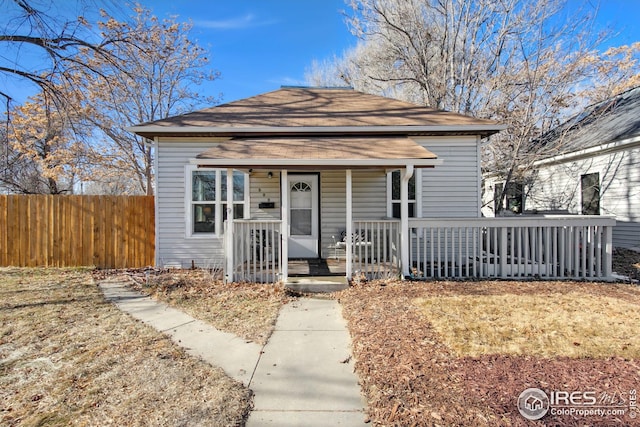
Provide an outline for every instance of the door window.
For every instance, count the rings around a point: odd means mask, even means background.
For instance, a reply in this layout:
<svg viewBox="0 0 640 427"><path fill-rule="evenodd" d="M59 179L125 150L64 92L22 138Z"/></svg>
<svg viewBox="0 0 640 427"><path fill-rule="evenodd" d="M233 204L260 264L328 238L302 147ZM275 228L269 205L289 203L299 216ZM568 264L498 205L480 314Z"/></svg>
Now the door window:
<svg viewBox="0 0 640 427"><path fill-rule="evenodd" d="M305 182L296 182L291 185L290 196L290 209L291 235L303 235L307 236L312 234L312 190L310 185Z"/></svg>

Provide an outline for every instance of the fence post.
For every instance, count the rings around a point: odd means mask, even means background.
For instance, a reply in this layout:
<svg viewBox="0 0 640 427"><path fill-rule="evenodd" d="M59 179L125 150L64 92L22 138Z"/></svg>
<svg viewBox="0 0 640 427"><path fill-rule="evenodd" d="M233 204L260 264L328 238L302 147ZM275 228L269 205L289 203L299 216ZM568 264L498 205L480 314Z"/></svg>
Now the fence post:
<svg viewBox="0 0 640 427"><path fill-rule="evenodd" d="M507 248L508 244L507 239L507 227L503 225L500 228L500 252L498 256L500 261L500 278L507 278Z"/></svg>

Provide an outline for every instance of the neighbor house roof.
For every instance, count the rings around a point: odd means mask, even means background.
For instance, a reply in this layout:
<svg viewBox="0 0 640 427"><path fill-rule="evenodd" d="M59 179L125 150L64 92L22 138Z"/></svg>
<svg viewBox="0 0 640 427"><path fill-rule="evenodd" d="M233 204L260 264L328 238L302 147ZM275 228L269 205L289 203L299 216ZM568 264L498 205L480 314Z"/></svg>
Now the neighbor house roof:
<svg viewBox="0 0 640 427"><path fill-rule="evenodd" d="M249 135L338 132L345 134L355 133L436 134L475 134L487 136L505 128L496 122L430 108L380 96L372 95L345 88L297 88L285 87L275 91L181 115L138 125L128 129L149 139L159 136Z"/></svg>
<svg viewBox="0 0 640 427"><path fill-rule="evenodd" d="M320 136L306 137L279 137L236 138L218 143L197 156L193 162L202 165L237 167L283 165L299 167L333 166L338 167L366 167L373 166L399 167L409 163L417 167L430 167L442 163L435 154L424 148L408 137L396 136L324 137Z"/></svg>
<svg viewBox="0 0 640 427"><path fill-rule="evenodd" d="M604 144L627 140L640 136L640 87L636 87L606 100L589 106L579 114L543 135L538 140L541 144L550 145L558 155L598 147Z"/></svg>

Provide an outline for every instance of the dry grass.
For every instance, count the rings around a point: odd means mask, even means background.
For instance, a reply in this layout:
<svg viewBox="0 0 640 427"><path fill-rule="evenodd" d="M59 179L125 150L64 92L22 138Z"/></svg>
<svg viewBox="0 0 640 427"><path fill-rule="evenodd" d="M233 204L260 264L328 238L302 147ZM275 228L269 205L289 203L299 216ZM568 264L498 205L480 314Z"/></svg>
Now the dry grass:
<svg viewBox="0 0 640 427"><path fill-rule="evenodd" d="M272 332L280 309L290 298L281 284L234 283L227 284L215 279L205 270L164 270L148 276L137 274L129 274L135 281L137 289L157 299L183 310L196 318L209 323L218 329L232 333L259 344L265 344Z"/></svg>
<svg viewBox="0 0 640 427"><path fill-rule="evenodd" d="M488 354L526 355L548 357L560 356L602 358L617 356L627 358L640 358L640 336L636 327L640 322L640 306L611 297L590 295L577 292L570 292L565 294L552 293L514 296L510 295L468 295L422 298L415 301L431 324L437 331L445 344L459 356L477 356Z"/></svg>
<svg viewBox="0 0 640 427"><path fill-rule="evenodd" d="M0 424L4 426L121 425L133 426L240 425L250 408L250 392L226 376L221 370L189 356L161 334L124 314L105 300L93 282L90 272L77 270L0 269Z"/></svg>

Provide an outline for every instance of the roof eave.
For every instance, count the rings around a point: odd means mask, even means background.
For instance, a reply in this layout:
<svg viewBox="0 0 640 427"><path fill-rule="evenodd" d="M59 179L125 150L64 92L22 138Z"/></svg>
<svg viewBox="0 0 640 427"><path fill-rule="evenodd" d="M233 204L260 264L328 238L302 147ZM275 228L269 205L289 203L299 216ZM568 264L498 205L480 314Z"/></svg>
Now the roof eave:
<svg viewBox="0 0 640 427"><path fill-rule="evenodd" d="M473 125L439 125L417 126L321 126L309 127L305 126L287 127L275 127L265 126L243 127L185 126L174 127L150 125L133 126L125 129L145 138L152 139L157 136L187 136L238 135L257 135L318 134L408 134L477 134L487 137L507 128L507 125L491 124L475 124Z"/></svg>
<svg viewBox="0 0 640 427"><path fill-rule="evenodd" d="M314 168L320 169L325 168L355 169L362 168L393 168L404 167L408 165L418 168L427 168L442 165L444 160L438 158L422 159L253 159L249 158L241 159L203 159L195 158L190 160L190 163L201 167L240 168L276 167L287 168L301 168L305 169Z"/></svg>

